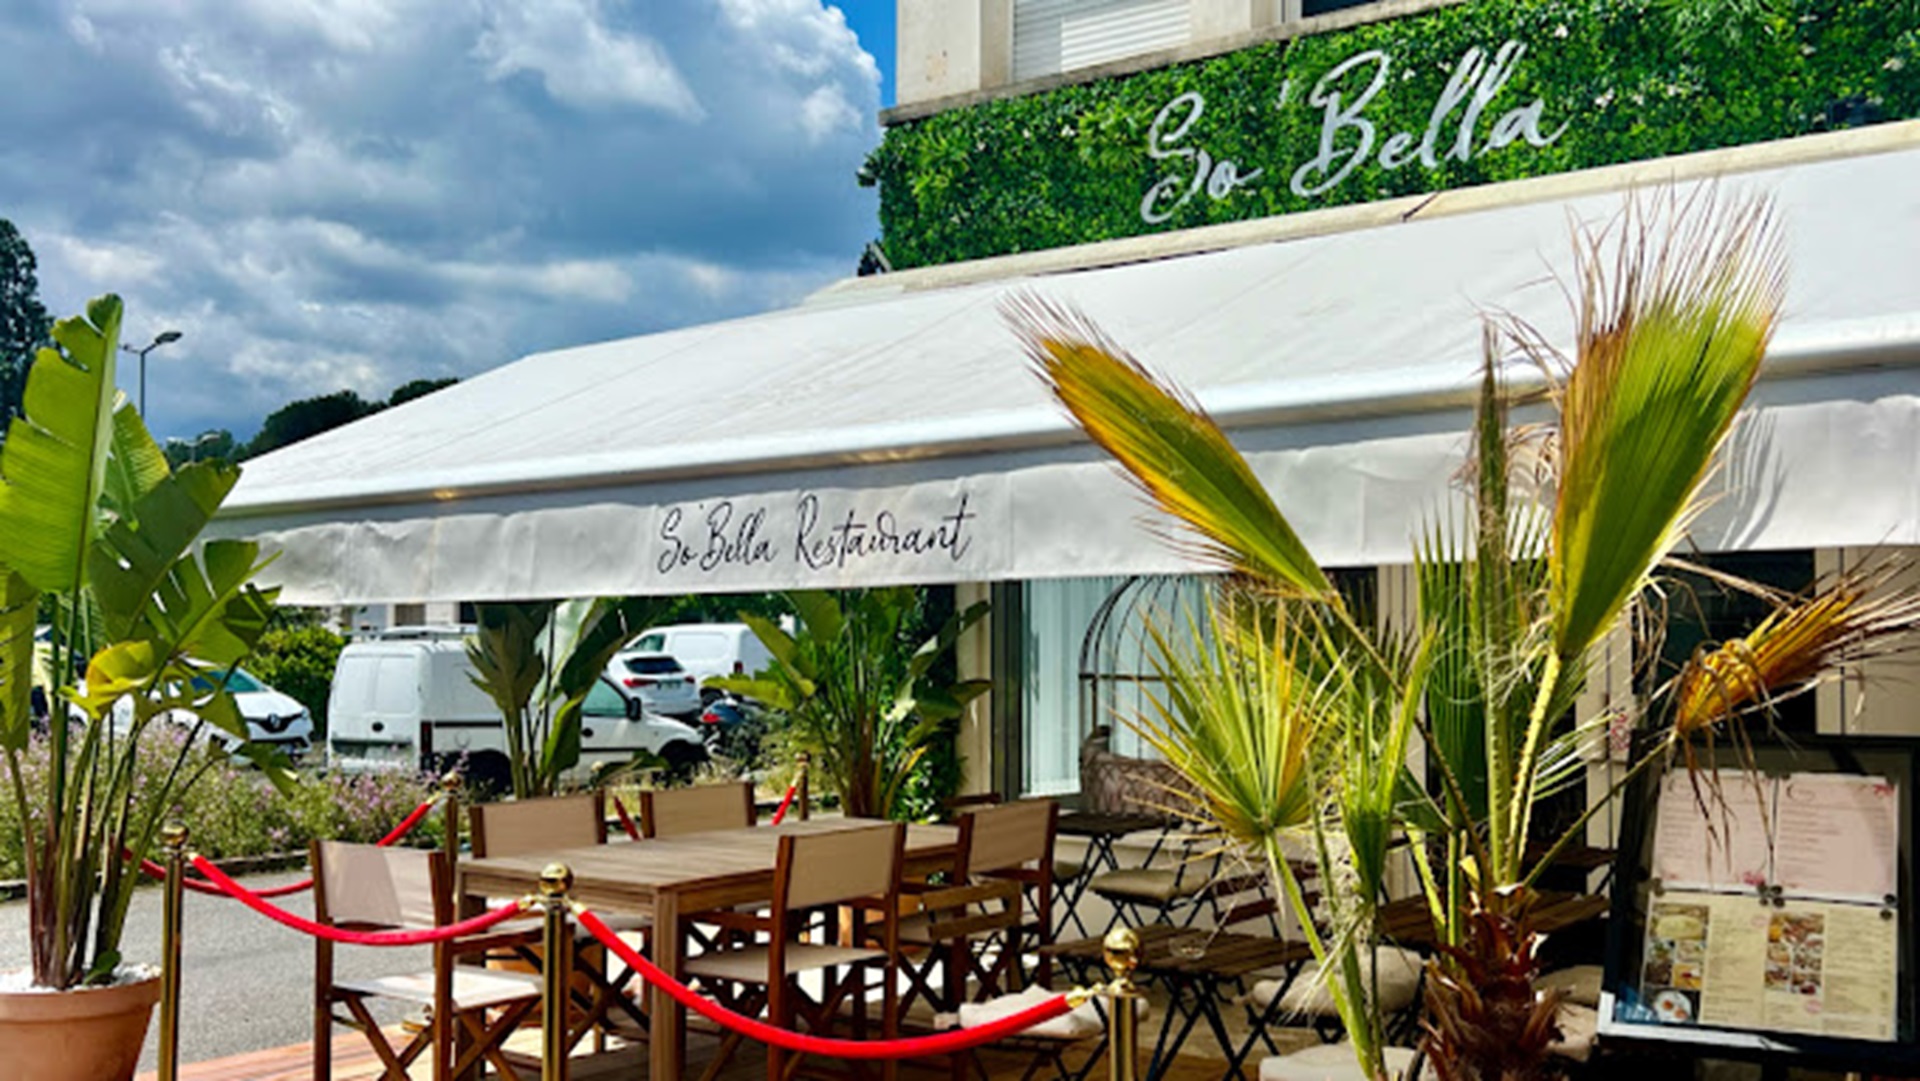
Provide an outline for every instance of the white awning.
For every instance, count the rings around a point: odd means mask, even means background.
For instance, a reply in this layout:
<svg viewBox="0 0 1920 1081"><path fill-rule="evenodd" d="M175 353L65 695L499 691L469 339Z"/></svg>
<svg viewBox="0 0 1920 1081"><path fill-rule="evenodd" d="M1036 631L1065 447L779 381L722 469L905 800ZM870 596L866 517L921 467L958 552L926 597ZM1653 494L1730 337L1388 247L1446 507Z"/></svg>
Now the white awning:
<svg viewBox="0 0 1920 1081"><path fill-rule="evenodd" d="M1413 220L1142 263L914 291L874 278L780 313L530 356L447 389L252 461L214 531L256 537L281 554L267 574L293 603L460 600L1045 578L1187 569L1189 565L1141 523L1150 512L1045 396L997 308L1021 290L1079 307L1147 363L1189 388L1231 429L1316 555L1329 566L1405 562L1416 527L1445 497L1463 445L1485 310L1508 310L1565 339L1571 223L1605 220L1621 203L1611 192L1444 214L1444 194ZM1772 193L1789 237L1793 273L1786 316L1720 500L1694 532L1703 549L1920 543L1920 377L1920 149L1761 169L1723 182L1724 193Z"/></svg>

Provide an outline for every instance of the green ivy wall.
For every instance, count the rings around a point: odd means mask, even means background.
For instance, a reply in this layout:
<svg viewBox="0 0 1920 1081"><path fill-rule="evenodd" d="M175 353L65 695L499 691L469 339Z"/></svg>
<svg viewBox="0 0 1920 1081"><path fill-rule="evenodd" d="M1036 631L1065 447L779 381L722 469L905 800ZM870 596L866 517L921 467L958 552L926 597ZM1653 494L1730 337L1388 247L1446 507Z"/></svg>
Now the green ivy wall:
<svg viewBox="0 0 1920 1081"><path fill-rule="evenodd" d="M1477 0L1411 17L1256 47L1209 59L957 109L889 128L861 179L880 188L882 245L896 269L937 264L1560 172L1920 116L1920 0ZM1374 132L1366 158L1324 191L1303 195L1295 189L1297 171L1321 155L1330 99L1339 95L1335 110L1366 121ZM1364 140L1359 123L1334 124L1328 168L1299 174L1306 189L1322 186ZM1434 110L1470 49L1478 49L1483 72L1435 127ZM1191 97L1161 120L1159 159L1149 155L1150 129L1169 101L1198 91L1204 110L1191 123ZM1468 137L1466 161L1453 154L1476 87L1490 95ZM1382 68L1378 59L1366 59L1327 79L1345 60L1372 51L1386 54L1385 75L1361 111L1353 106ZM1214 192L1204 182L1184 201L1204 150ZM1144 222L1141 204L1158 183L1165 187L1152 209L1161 222ZM1260 175L1239 186L1226 179L1256 171ZM1504 72L1491 71L1508 42ZM1420 158L1423 139L1434 164Z"/></svg>

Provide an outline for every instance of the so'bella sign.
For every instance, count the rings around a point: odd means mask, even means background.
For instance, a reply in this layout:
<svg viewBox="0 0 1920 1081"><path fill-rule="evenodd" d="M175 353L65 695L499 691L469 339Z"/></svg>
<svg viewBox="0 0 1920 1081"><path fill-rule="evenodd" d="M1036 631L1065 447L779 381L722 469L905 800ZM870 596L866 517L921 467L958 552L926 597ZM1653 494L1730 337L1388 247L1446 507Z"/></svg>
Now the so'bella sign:
<svg viewBox="0 0 1920 1081"><path fill-rule="evenodd" d="M665 581L750 582L760 586L820 584L876 578L904 580L959 580L981 572L995 545L982 535L982 511L996 518L992 493L937 485L928 489L912 488L867 492L810 490L664 506L656 524L650 570Z"/></svg>
<svg viewBox="0 0 1920 1081"><path fill-rule="evenodd" d="M1333 190L1369 161L1390 172L1410 167L1437 168L1449 160L1465 162L1510 146L1547 147L1559 140L1567 124L1550 125L1545 103L1537 98L1521 103L1503 99L1503 92L1528 50L1524 43L1510 40L1490 54L1476 46L1465 51L1451 67L1420 131L1386 131L1375 118L1396 67L1390 53L1373 49L1353 55L1325 72L1307 92L1303 103L1295 106L1291 79L1282 85L1275 108L1306 107L1321 117L1316 154L1291 166L1284 179L1295 196L1309 199ZM1216 157L1200 143L1195 129L1205 112L1205 97L1196 90L1173 97L1158 112L1148 130L1147 155L1165 169L1140 202L1140 219L1149 224L1163 224L1196 199L1222 200L1265 176L1269 166Z"/></svg>

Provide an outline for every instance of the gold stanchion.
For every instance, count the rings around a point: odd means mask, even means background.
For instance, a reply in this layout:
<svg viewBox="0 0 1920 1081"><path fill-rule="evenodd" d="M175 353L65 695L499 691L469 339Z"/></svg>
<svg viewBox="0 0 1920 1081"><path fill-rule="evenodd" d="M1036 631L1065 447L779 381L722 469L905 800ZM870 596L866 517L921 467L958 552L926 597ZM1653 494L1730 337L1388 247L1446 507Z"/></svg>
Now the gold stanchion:
<svg viewBox="0 0 1920 1081"><path fill-rule="evenodd" d="M1141 1073L1138 1067L1139 1028L1138 1001L1144 996L1131 977L1137 966L1140 942L1136 933L1130 928L1118 927L1106 934L1103 944L1106 963L1113 977L1108 987L1109 1007L1109 1051L1112 1081L1140 1081Z"/></svg>
<svg viewBox="0 0 1920 1081"><path fill-rule="evenodd" d="M542 1003L542 1081L566 1081L568 1074L568 1012L570 1003L572 942L568 918L568 896L574 876L564 863L548 864L541 874L539 893L545 910L543 942L544 979Z"/></svg>
<svg viewBox="0 0 1920 1081"><path fill-rule="evenodd" d="M162 983L158 1061L158 1081L177 1081L179 1066L179 1029L183 950L182 937L184 878L189 831L183 824L172 822L163 826L161 833L167 858L163 906Z"/></svg>
<svg viewBox="0 0 1920 1081"><path fill-rule="evenodd" d="M797 786L796 801L798 818L803 821L810 820L810 772L811 756L809 752L801 751L797 756L798 775L796 781Z"/></svg>
<svg viewBox="0 0 1920 1081"><path fill-rule="evenodd" d="M443 809L445 829L444 849L446 853L450 879L456 869L460 845L459 791L462 781L458 769L453 769L444 774L439 781L443 794L444 805Z"/></svg>

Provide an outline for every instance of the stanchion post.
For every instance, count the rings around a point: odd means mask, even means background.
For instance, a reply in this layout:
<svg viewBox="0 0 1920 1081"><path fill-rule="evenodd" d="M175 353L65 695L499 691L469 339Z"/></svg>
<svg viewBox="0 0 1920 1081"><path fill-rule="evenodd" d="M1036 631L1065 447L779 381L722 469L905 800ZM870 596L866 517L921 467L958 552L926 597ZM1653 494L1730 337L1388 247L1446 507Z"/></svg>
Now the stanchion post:
<svg viewBox="0 0 1920 1081"><path fill-rule="evenodd" d="M1106 935L1103 944L1106 963L1112 976L1108 989L1109 1001L1109 1052L1111 1081L1140 1081L1142 1075L1138 1068L1139 1026L1138 1002L1144 996L1131 977L1138 964L1140 944L1139 936L1129 927L1117 927Z"/></svg>
<svg viewBox="0 0 1920 1081"><path fill-rule="evenodd" d="M457 768L444 773L439 782L443 793L445 834L444 845L450 878L457 867L461 832L459 790L463 781Z"/></svg>
<svg viewBox="0 0 1920 1081"><path fill-rule="evenodd" d="M564 863L552 863L542 871L539 891L545 912L543 943L544 980L542 1002L542 1081L566 1081L568 1074L568 1009L570 1005L572 941L568 918L569 894L573 881L572 871Z"/></svg>
<svg viewBox="0 0 1920 1081"><path fill-rule="evenodd" d="M810 820L810 774L811 756L809 752L801 751L797 756L798 775L796 781L797 788L796 797L798 818L803 821Z"/></svg>
<svg viewBox="0 0 1920 1081"><path fill-rule="evenodd" d="M161 833L167 856L163 909L162 975L158 1061L158 1081L177 1081L179 1068L179 1033L183 951L183 887L189 830L181 823L171 822L163 826Z"/></svg>

